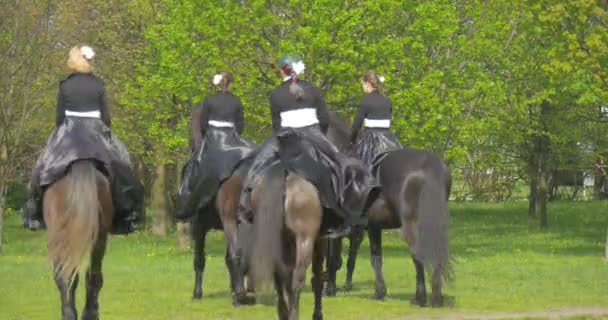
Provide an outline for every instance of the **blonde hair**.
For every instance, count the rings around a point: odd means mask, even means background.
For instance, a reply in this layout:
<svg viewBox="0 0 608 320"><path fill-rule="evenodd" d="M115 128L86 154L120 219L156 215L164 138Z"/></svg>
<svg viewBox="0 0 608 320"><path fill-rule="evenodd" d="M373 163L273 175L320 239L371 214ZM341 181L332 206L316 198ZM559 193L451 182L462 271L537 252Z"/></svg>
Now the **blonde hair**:
<svg viewBox="0 0 608 320"><path fill-rule="evenodd" d="M67 63L68 68L73 72L82 73L91 73L93 70L93 68L89 61L84 57L81 47L73 47L69 53L69 57Z"/></svg>

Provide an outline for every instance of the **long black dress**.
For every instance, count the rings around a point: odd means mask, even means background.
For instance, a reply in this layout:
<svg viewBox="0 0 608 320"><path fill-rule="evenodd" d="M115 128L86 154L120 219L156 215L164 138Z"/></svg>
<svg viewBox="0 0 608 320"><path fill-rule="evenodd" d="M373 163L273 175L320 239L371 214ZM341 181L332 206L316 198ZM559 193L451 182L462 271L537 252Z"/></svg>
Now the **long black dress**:
<svg viewBox="0 0 608 320"><path fill-rule="evenodd" d="M315 185L319 192L322 204L325 209L324 219L325 227L333 227L366 223L365 211L377 196L378 189L367 167L357 159L346 157L325 137L329 123L329 114L320 90L310 82L299 81L305 93L301 99L297 99L289 91L290 81L286 81L273 91L270 98L273 132L273 136L268 139L248 157L250 168L245 183L245 189L241 203L242 214L250 217L249 195L248 191L252 188L253 183L270 164L281 161L287 170L299 174Z"/></svg>
<svg viewBox="0 0 608 320"><path fill-rule="evenodd" d="M215 196L222 182L231 175L236 165L251 151L252 143L241 137L244 127L243 107L239 98L229 92L222 92L209 97L205 100L201 106L197 106L193 112L192 127L194 146L193 156L186 164L183 169L182 180L177 196L176 207L176 218L180 220L187 220L199 211L207 208Z"/></svg>
<svg viewBox="0 0 608 320"><path fill-rule="evenodd" d="M65 175L71 164L75 161L83 159L93 159L97 161L98 169L110 178L115 213L112 233L122 234L134 231L143 213L143 187L132 173L128 152L123 144L111 131L111 120L105 100L105 90L103 82L92 73L74 73L61 82L56 106L56 128L49 137L46 145L34 168L30 185L30 199L26 208L26 219L42 220L42 205L41 201L44 190Z"/></svg>
<svg viewBox="0 0 608 320"><path fill-rule="evenodd" d="M398 139L390 130L392 111L392 106L391 101L376 90L370 93L363 98L357 115L353 124L351 140L354 144L353 152L356 157L360 159L371 168L380 156L390 151L403 148Z"/></svg>

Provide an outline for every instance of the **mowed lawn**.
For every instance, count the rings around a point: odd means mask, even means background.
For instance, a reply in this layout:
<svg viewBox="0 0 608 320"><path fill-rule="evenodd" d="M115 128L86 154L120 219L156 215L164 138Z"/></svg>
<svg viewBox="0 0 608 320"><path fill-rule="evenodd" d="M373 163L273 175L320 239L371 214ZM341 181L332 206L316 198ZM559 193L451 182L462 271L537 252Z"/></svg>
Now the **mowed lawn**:
<svg viewBox="0 0 608 320"><path fill-rule="evenodd" d="M384 268L388 292L387 300L381 302L373 300L373 274L370 267L367 239L362 248L354 278L355 290L349 293L339 293L338 297L324 299L324 319L397 319L475 314L533 311L587 307L608 307L608 264L603 258L608 222L608 202L557 202L550 205L550 227L546 232L528 225L526 202L489 204L472 203L460 204L452 203L451 252L454 259L455 280L444 289L451 307L435 309L413 307L408 303L414 292L415 276L409 252L395 231L386 231L384 237ZM191 251L176 249L175 238L161 239L146 233L125 237L113 237L104 263L105 282L100 299L101 319L275 319L274 297L266 296L257 306L234 309L231 304L228 286L228 276L224 263L223 234L215 232L208 237L207 266L204 282L204 300L192 301L193 276ZM0 319L59 319L59 299L46 258L45 234L26 231L20 228L21 217L12 215L7 220L4 251L0 258ZM308 285L301 299L301 319L311 319L313 298ZM78 303L80 309L83 304L84 284L81 280ZM344 282L344 269L339 274L340 287Z"/></svg>

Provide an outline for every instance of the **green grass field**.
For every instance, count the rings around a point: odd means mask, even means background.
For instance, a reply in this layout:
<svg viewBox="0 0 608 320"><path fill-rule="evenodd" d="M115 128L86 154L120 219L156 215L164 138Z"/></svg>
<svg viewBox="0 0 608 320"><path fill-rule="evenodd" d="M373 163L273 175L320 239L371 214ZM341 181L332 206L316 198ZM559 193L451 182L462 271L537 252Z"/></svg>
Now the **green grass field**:
<svg viewBox="0 0 608 320"><path fill-rule="evenodd" d="M451 250L455 263L455 280L444 289L451 306L443 309L429 309L410 306L409 302L414 290L414 270L406 247L394 231L386 231L384 238L384 269L388 292L386 302L373 301L373 280L366 241L362 248L354 278L355 290L347 294L339 293L338 297L324 299L324 319L407 319L448 317L458 319L467 317L508 318L518 312L599 307L608 307L608 264L603 258L608 220L608 202L563 202L550 204L550 228L546 232L528 225L525 202L490 204L452 204ZM224 249L223 234L215 232L208 237L207 266L204 283L204 300L191 301L193 277L191 252L176 249L175 238L160 239L146 233L112 239L105 262L105 284L100 297L101 319L276 319L272 296L262 298L261 304L251 307L232 308L228 288L228 275L224 265ZM7 220L4 251L0 259L0 319L59 319L59 300L46 258L45 234L21 230L21 217L13 215ZM308 286L301 300L301 319L310 319L312 312L312 295ZM84 286L79 291L78 305L82 307ZM339 284L343 285L344 273L343 269L339 275ZM529 318L539 318L538 314L531 314Z"/></svg>

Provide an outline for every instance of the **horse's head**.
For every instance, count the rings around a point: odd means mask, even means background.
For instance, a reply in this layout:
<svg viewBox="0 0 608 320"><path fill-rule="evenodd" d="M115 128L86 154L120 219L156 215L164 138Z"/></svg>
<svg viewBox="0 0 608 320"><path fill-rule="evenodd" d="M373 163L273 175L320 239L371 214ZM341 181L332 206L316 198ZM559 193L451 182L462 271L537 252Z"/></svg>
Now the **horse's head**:
<svg viewBox="0 0 608 320"><path fill-rule="evenodd" d="M341 152L348 153L350 146L351 130L350 125L338 112L331 111L329 118L329 126L327 134L328 139L336 145L336 146Z"/></svg>

